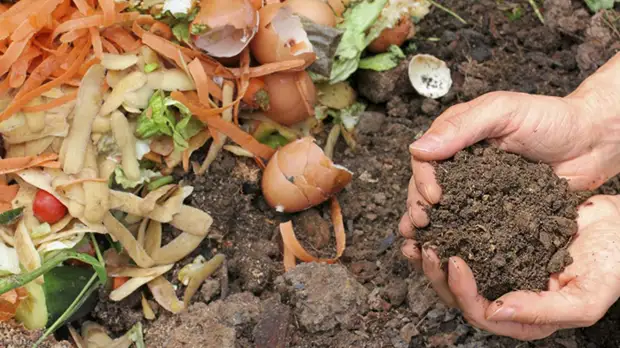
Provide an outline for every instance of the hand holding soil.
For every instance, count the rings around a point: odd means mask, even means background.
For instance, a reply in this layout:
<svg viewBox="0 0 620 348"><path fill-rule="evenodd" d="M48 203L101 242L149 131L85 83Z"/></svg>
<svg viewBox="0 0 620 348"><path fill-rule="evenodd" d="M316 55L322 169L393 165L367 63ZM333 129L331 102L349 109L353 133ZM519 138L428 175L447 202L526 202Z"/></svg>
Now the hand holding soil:
<svg viewBox="0 0 620 348"><path fill-rule="evenodd" d="M620 295L620 271L617 267L620 261L620 198L616 196L594 196L580 207L578 221L579 229L568 250L574 261L562 272L551 276L548 291L539 292L519 291L509 293L492 302L479 295L472 271L462 258L452 256L448 263L448 277L442 270L436 254L430 249L424 251L423 264L424 270L443 301L462 310L465 318L473 325L496 334L524 340L540 339L548 336L560 329L591 326L599 320Z"/></svg>
<svg viewBox="0 0 620 348"><path fill-rule="evenodd" d="M460 307L473 324L498 334L524 339L546 337L559 328L587 326L595 323L618 298L620 291L619 277L612 272L620 259L618 255L620 216L616 207L619 198L595 197L580 212L578 220L579 230L568 249L574 262L561 272L552 275L547 292L538 293L518 292L507 294L491 304L479 294L472 271L460 257L450 258L447 277L435 252L429 249L420 252L416 240L415 228L423 228L429 224L427 213L429 205L439 203L443 191L436 180L433 166L428 162L448 159L463 149L484 139L499 148L552 166L556 175L566 179L572 190L592 190L620 171L620 133L613 131L620 115L620 100L617 75L620 75L620 54L616 54L608 63L583 83L575 92L564 98L538 96L508 92L494 92L451 108L437 118L427 133L411 146L413 175L409 185L408 210L401 220L400 231L409 240L403 245L402 252L423 269L441 298L449 305ZM615 284L595 284L613 279L617 279Z"/></svg>

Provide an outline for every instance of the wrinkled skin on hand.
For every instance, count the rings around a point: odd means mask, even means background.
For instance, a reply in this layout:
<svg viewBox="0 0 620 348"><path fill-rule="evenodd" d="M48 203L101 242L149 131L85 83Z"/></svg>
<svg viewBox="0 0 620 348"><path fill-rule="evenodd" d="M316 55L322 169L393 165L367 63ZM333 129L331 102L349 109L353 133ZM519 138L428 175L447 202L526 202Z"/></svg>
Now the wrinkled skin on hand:
<svg viewBox="0 0 620 348"><path fill-rule="evenodd" d="M447 276L440 266L440 261L432 249L421 250L415 240L415 228L423 228L430 223L423 207L438 203L441 196L441 189L436 181L433 168L429 162L447 159L459 151L484 139L504 150L522 155L529 159L550 164L558 176L568 179L570 187L575 190L593 189L620 172L620 52L596 73L589 78L574 92L565 98L538 96L509 92L492 92L466 103L454 106L438 117L424 135L410 146L413 174L409 186L407 210L400 222L399 230L408 240L402 245L402 252L418 268L423 270L441 299L447 304L461 309L466 319L476 326L497 334L524 340L543 338L562 328L581 327L594 324L620 296L620 197L602 196L594 197L580 208L578 221L579 229L569 248L573 261L564 271L551 277L548 291L538 293L521 291L510 293L491 303L478 294L472 272L463 260L457 257L450 257Z"/></svg>
<svg viewBox="0 0 620 348"><path fill-rule="evenodd" d="M525 291L511 292L492 302L478 294L472 271L460 257L450 257L447 276L443 271L438 258L432 249L423 250L421 258L424 271L442 300L447 304L461 309L465 318L474 326L497 334L523 340L531 340L547 337L559 329L591 326L599 320L620 296L620 224L620 197L612 196L595 196L582 205L579 210L578 224L579 229L568 249L574 262L560 273L551 276L548 291L539 292Z"/></svg>

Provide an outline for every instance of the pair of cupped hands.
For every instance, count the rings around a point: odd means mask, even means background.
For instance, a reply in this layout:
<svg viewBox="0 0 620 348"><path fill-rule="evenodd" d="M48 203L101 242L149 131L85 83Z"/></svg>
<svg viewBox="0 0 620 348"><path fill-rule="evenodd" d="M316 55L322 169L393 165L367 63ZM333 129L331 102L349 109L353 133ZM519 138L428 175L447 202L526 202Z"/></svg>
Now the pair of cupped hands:
<svg viewBox="0 0 620 348"><path fill-rule="evenodd" d="M449 306L460 308L464 316L472 325L496 334L523 340L532 340L547 337L559 329L591 326L597 322L620 297L620 196L595 195L578 208L578 231L568 248L574 261L560 273L550 275L548 290L540 292L514 291L490 302L479 294L472 271L462 259L456 256L450 257L446 271L432 247L419 245L415 240L415 230L430 223L423 207L438 203L442 192L434 177L434 170L429 162L447 159L466 147L485 139L492 144L506 151L520 154L532 160L550 164L558 176L566 178L573 190L588 190L595 189L620 171L620 93L618 64L611 67L609 62L570 95L564 98L540 96L509 92L492 92L466 103L455 105L438 117L427 132L410 146L413 174L409 184L407 211L400 221L399 230L406 240L402 246L402 252L419 269L423 271L441 300Z"/></svg>

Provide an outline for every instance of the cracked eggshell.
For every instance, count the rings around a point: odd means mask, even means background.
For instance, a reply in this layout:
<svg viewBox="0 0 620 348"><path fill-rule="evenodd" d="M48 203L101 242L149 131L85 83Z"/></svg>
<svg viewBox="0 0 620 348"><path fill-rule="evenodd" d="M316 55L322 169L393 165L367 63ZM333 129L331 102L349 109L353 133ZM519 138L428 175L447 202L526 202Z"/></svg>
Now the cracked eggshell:
<svg viewBox="0 0 620 348"><path fill-rule="evenodd" d="M262 181L262 190L267 203L277 211L290 213L302 211L324 202L342 190L352 179L352 173L345 168L334 164L324 153L322 149L317 145L312 137L306 137L288 144L278 150L270 160L263 174Z"/></svg>
<svg viewBox="0 0 620 348"><path fill-rule="evenodd" d="M445 62L431 55L425 54L417 54L411 60L408 69L408 74L411 84L418 93L423 96L434 99L440 98L448 93L452 85L451 73Z"/></svg>
<svg viewBox="0 0 620 348"><path fill-rule="evenodd" d="M252 54L257 61L261 64L265 64L296 59L303 59L309 63L315 59L315 55L313 49L299 17L293 14L292 8L286 3L278 3L265 6L259 11L260 24L256 35L250 44Z"/></svg>
<svg viewBox="0 0 620 348"><path fill-rule="evenodd" d="M407 40L411 38L415 35L415 27L409 16L403 16L393 28L387 28L382 31L378 38L372 41L368 47L368 50L373 53L381 53L386 52L391 45L401 46Z"/></svg>
<svg viewBox="0 0 620 348"><path fill-rule="evenodd" d="M287 0L287 5L291 8L293 13L307 18L317 24L332 27L336 27L336 18L333 11L329 5L321 0Z"/></svg>
<svg viewBox="0 0 620 348"><path fill-rule="evenodd" d="M258 11L255 10L250 0L209 0L211 1L202 1L200 11L192 23L191 28L205 28L205 32L198 35L193 36L194 44L199 48L203 50L213 57L224 58L233 57L239 54L252 40L258 31L259 21Z"/></svg>
<svg viewBox="0 0 620 348"><path fill-rule="evenodd" d="M305 70L298 72L281 72L268 75L264 77L264 81L267 92L269 96L269 109L265 114L271 119L283 125L290 126L307 119L312 115L313 110L317 97L316 89L309 75Z"/></svg>

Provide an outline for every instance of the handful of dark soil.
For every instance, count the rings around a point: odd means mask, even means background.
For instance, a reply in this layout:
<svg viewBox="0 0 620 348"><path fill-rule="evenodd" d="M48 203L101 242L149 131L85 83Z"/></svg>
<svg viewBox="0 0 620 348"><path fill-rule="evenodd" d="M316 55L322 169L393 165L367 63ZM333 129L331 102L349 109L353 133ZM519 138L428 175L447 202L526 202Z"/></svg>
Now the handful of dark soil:
<svg viewBox="0 0 620 348"><path fill-rule="evenodd" d="M451 159L434 164L437 179L443 191L441 202L429 209L430 225L417 231L416 237L420 243L436 247L439 256L445 263L450 256L460 256L471 268L477 281L479 292L491 301L508 292L516 290L546 290L550 273L562 271L573 260L565 249L571 237L578 230L576 224L578 197L570 192L567 181L556 176L550 166L531 162L518 155L508 153L483 144L478 144L458 153Z"/></svg>

